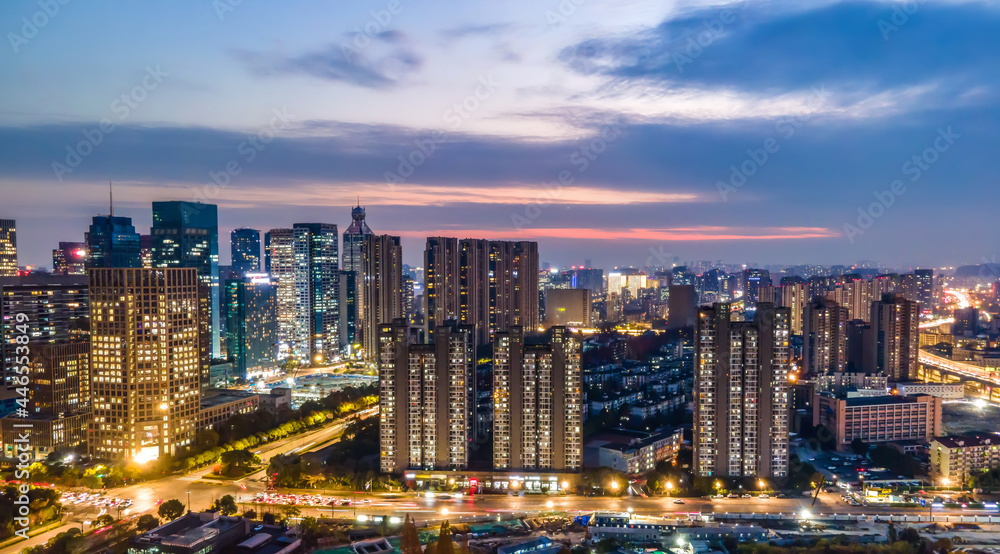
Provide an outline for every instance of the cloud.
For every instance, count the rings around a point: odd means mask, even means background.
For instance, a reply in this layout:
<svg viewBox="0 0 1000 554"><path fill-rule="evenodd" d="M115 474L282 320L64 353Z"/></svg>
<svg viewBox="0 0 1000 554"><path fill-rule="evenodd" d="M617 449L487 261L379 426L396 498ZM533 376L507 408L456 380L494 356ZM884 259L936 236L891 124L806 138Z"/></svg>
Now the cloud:
<svg viewBox="0 0 1000 554"><path fill-rule="evenodd" d="M711 241L762 241L831 238L841 236L838 231L817 227L704 227L658 229L654 228L581 228L577 227L557 228L535 228L519 230L457 229L423 230L418 232L400 231L404 236L451 236L485 238L491 239L514 238L518 240L539 239L561 239L635 242L646 241L704 242Z"/></svg>
<svg viewBox="0 0 1000 554"><path fill-rule="evenodd" d="M322 49L291 56L248 51L237 51L234 55L254 73L261 76L303 75L327 81L339 82L372 89L389 89L400 85L403 79L421 69L424 59L410 44L408 37L400 31L389 30L372 37L361 35L357 37L347 37L338 44L328 46Z"/></svg>
<svg viewBox="0 0 1000 554"><path fill-rule="evenodd" d="M950 99L962 91L979 86L986 87L995 102L1000 72L1000 59L993 54L1000 49L1000 11L983 4L940 4L921 2L916 12L901 17L894 15L897 4L849 2L782 9L773 3L746 2L734 7L705 9L674 18L625 36L589 38L561 51L560 60L577 73L602 76L610 82L628 86L643 82L668 90L680 89L740 91L760 96L778 96L820 85L829 86L848 104L888 91L933 85L933 93L921 101ZM886 33L884 24L896 28Z"/></svg>
<svg viewBox="0 0 1000 554"><path fill-rule="evenodd" d="M490 37L496 37L507 33L515 28L515 24L511 22L500 22L502 23L482 24L468 24L443 30L439 33L443 38L456 40L464 38L481 36Z"/></svg>

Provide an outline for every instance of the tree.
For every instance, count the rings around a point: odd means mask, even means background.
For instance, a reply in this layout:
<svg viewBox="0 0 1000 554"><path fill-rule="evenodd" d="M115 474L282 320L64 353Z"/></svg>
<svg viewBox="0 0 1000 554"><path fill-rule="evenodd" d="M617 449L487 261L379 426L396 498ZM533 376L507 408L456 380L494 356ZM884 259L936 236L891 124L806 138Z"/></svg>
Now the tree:
<svg viewBox="0 0 1000 554"><path fill-rule="evenodd" d="M214 430L207 429L197 433L195 437L195 444L200 451L204 451L218 446L220 437Z"/></svg>
<svg viewBox="0 0 1000 554"><path fill-rule="evenodd" d="M620 545L617 539L612 537L608 537L600 540L596 546L597 554L607 554L615 551L619 549Z"/></svg>
<svg viewBox="0 0 1000 554"><path fill-rule="evenodd" d="M850 447L853 453L858 456L864 456L868 451L868 447L860 437L856 437L850 442Z"/></svg>
<svg viewBox="0 0 1000 554"><path fill-rule="evenodd" d="M226 495L215 501L212 506L212 511L219 511L222 515L226 516L235 514L238 509L234 497L231 495Z"/></svg>
<svg viewBox="0 0 1000 554"><path fill-rule="evenodd" d="M400 550L402 554L421 554L422 550L417 529L414 522L407 513L401 533L401 543Z"/></svg>
<svg viewBox="0 0 1000 554"><path fill-rule="evenodd" d="M248 450L244 449L242 450L233 450L222 453L220 457L221 468L223 475L232 476L237 476L245 474L253 467L260 463L260 458Z"/></svg>
<svg viewBox="0 0 1000 554"><path fill-rule="evenodd" d="M93 522L94 527L103 527L111 525L115 522L115 518L109 514L105 514L96 518Z"/></svg>
<svg viewBox="0 0 1000 554"><path fill-rule="evenodd" d="M447 519L441 525L435 551L436 554L455 554L454 544L451 536L452 534L450 525Z"/></svg>
<svg viewBox="0 0 1000 554"><path fill-rule="evenodd" d="M898 532L894 524L890 522L888 529L887 538L890 545L898 541Z"/></svg>
<svg viewBox="0 0 1000 554"><path fill-rule="evenodd" d="M137 527L139 531L144 531L156 528L160 525L160 520L156 517L151 514L144 514L138 519L137 523Z"/></svg>
<svg viewBox="0 0 1000 554"><path fill-rule="evenodd" d="M270 525L274 525L276 522L276 516L272 513L268 512L263 514L261 519L264 524Z"/></svg>
<svg viewBox="0 0 1000 554"><path fill-rule="evenodd" d="M242 517L247 518L245 519L253 520L257 519L257 514L255 510L246 510L242 515Z"/></svg>
<svg viewBox="0 0 1000 554"><path fill-rule="evenodd" d="M723 541L723 545L727 551L733 554L738 549L739 543L735 536L729 535Z"/></svg>
<svg viewBox="0 0 1000 554"><path fill-rule="evenodd" d="M914 545L918 544L921 540L919 533L913 528L908 527L899 532L898 539L907 542Z"/></svg>
<svg viewBox="0 0 1000 554"><path fill-rule="evenodd" d="M165 520L171 521L180 517L184 513L185 509L184 504L180 501L176 499L172 499L162 503L158 509L158 514Z"/></svg>

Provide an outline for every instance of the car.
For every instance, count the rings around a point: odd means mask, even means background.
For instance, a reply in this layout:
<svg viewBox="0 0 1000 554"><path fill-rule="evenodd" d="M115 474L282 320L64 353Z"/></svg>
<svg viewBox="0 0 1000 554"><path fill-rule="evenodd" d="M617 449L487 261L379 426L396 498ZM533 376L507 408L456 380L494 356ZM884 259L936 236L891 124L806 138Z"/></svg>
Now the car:
<svg viewBox="0 0 1000 554"><path fill-rule="evenodd" d="M685 501L681 499L676 499L672 502L675 504L685 504Z"/></svg>
<svg viewBox="0 0 1000 554"><path fill-rule="evenodd" d="M764 499L770 498L771 497L767 494L765 493L760 495L759 494L759 498Z"/></svg>
<svg viewBox="0 0 1000 554"><path fill-rule="evenodd" d="M727 495L727 498L740 498L738 497L740 496L735 493L731 493Z"/></svg>
<svg viewBox="0 0 1000 554"><path fill-rule="evenodd" d="M776 498L780 499L784 499L788 497L783 493L778 493L780 494L776 495Z"/></svg>
<svg viewBox="0 0 1000 554"><path fill-rule="evenodd" d="M721 494L715 494L717 495L713 495L711 498L717 499L721 499L725 498L725 496Z"/></svg>
<svg viewBox="0 0 1000 554"><path fill-rule="evenodd" d="M752 495L751 495L747 493L742 495L742 498L747 499L752 498Z"/></svg>

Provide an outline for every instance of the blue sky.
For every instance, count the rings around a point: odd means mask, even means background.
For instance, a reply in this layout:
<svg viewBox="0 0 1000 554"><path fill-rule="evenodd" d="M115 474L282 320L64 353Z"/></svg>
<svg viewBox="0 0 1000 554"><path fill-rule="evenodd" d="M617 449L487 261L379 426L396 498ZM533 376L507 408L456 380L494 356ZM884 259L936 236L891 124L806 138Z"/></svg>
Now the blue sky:
<svg viewBox="0 0 1000 554"><path fill-rule="evenodd" d="M219 203L222 233L241 226L269 229L303 221L349 223L349 208L360 195L373 230L403 235L405 260L418 263L424 236L439 234L539 240L543 259L556 264L645 265L652 254L748 263L847 263L874 258L899 267L956 265L996 259L1000 11L995 3L964 1L881 2L771 1L720 2L553 0L489 2L329 1L185 0L153 3L65 0L45 15L45 2L10 0L0 5L0 99L0 216L17 218L22 263L50 264L50 250L61 240L80 240L91 216L106 212L107 181L116 182L116 212L132 216L142 231L150 225L150 201L201 198Z"/></svg>

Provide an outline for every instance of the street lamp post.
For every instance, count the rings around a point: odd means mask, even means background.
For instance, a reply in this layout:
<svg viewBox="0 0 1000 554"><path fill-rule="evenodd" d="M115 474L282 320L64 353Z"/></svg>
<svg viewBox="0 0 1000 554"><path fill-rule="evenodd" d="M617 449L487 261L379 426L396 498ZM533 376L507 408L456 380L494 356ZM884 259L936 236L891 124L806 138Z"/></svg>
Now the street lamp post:
<svg viewBox="0 0 1000 554"><path fill-rule="evenodd" d="M669 499L671 492L674 486L672 482L669 481L666 483L667 495Z"/></svg>
<svg viewBox="0 0 1000 554"><path fill-rule="evenodd" d="M191 511L191 492L188 488L187 493L187 500L189 514Z"/></svg>

